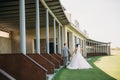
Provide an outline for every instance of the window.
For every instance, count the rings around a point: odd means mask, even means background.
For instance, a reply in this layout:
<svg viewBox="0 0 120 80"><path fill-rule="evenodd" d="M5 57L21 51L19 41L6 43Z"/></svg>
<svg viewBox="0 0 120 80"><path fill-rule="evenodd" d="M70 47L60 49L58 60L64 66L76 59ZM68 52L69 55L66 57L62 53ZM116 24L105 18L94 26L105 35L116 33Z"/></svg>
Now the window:
<svg viewBox="0 0 120 80"><path fill-rule="evenodd" d="M0 31L0 37L10 38L9 37L9 33L4 31Z"/></svg>

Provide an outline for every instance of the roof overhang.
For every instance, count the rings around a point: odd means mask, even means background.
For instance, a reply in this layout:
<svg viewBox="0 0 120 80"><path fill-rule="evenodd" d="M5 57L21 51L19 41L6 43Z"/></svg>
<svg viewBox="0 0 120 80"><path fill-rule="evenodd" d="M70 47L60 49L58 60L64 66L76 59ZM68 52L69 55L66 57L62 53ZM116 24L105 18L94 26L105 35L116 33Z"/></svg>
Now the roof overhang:
<svg viewBox="0 0 120 80"><path fill-rule="evenodd" d="M0 0L0 29L3 30L10 30L8 31L15 30L19 30L19 0ZM26 29L31 29L35 28L35 27L36 23L35 25L36 17L35 19L36 11L35 4L35 0L25 0L26 19ZM68 21L65 15L62 7L59 0L45 0L46 3L55 16L59 21L62 25L68 24ZM40 6L40 10L39 8L40 14L40 25L41 27L45 27L46 25L46 9L41 2L41 0L40 0L39 4ZM53 26L53 15L52 17L49 13L49 26Z"/></svg>
<svg viewBox="0 0 120 80"><path fill-rule="evenodd" d="M70 26L68 27L73 31L75 31L79 36L80 34L83 38L87 39L89 37L83 33L80 29L73 24L72 23L68 23L70 24L66 26Z"/></svg>
<svg viewBox="0 0 120 80"><path fill-rule="evenodd" d="M65 25L69 23L67 18L64 12L65 9L64 9L59 0L44 0L50 9L61 23L63 24L61 25Z"/></svg>
<svg viewBox="0 0 120 80"><path fill-rule="evenodd" d="M91 43L91 45L101 45L110 44L110 42L103 42L90 39L87 39L87 45L88 45L90 41Z"/></svg>

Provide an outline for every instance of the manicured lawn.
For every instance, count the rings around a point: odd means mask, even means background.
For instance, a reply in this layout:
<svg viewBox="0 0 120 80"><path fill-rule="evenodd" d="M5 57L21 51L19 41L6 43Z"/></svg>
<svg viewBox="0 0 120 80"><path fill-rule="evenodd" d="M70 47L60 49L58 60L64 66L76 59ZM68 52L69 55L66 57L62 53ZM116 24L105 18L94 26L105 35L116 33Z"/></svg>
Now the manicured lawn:
<svg viewBox="0 0 120 80"><path fill-rule="evenodd" d="M95 65L105 72L106 73L110 75L110 76L116 78L114 79L120 80L120 55L116 56L112 56L106 57L102 57L98 60L95 62Z"/></svg>
<svg viewBox="0 0 120 80"><path fill-rule="evenodd" d="M120 80L120 56L104 56L100 57L92 57L90 61L89 59L89 62L93 68L91 69L87 69L75 70L71 70L64 68L61 69L56 75L53 80Z"/></svg>

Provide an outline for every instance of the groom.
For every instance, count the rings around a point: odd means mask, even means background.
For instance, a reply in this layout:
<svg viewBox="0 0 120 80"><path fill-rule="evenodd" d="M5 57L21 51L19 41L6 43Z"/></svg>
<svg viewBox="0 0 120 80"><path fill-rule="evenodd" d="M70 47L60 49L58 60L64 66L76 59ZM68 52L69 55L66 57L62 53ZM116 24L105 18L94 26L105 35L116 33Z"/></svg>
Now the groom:
<svg viewBox="0 0 120 80"><path fill-rule="evenodd" d="M66 67L68 64L69 50L66 43L64 43L64 45L62 49L62 55L64 63L64 67Z"/></svg>

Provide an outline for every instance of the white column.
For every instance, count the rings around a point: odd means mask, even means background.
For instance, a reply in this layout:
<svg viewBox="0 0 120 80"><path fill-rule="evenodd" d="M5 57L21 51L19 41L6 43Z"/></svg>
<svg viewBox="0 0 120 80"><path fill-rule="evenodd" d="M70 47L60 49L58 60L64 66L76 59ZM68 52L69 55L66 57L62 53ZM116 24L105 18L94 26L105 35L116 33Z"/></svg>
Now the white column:
<svg viewBox="0 0 120 80"><path fill-rule="evenodd" d="M54 53L56 53L56 20L54 18Z"/></svg>
<svg viewBox="0 0 120 80"><path fill-rule="evenodd" d="M110 56L111 54L110 42L108 45L109 53Z"/></svg>
<svg viewBox="0 0 120 80"><path fill-rule="evenodd" d="M109 56L109 42L107 45L107 53Z"/></svg>
<svg viewBox="0 0 120 80"><path fill-rule="evenodd" d="M25 0L20 0L19 5L20 3L20 45L21 53L26 54L26 31L25 27L26 29L25 20Z"/></svg>
<svg viewBox="0 0 120 80"><path fill-rule="evenodd" d="M94 53L93 48L94 50L94 47L91 41L91 53Z"/></svg>
<svg viewBox="0 0 120 80"><path fill-rule="evenodd" d="M67 33L67 29L68 28L64 27L64 42L67 42L68 45L69 43L67 41L68 38L67 35L68 37Z"/></svg>
<svg viewBox="0 0 120 80"><path fill-rule="evenodd" d="M81 38L81 46L83 49L83 40ZM81 53L82 53L83 56L83 52L84 48Z"/></svg>
<svg viewBox="0 0 120 80"><path fill-rule="evenodd" d="M102 43L102 54L104 52L103 45Z"/></svg>
<svg viewBox="0 0 120 80"><path fill-rule="evenodd" d="M47 8L46 11L46 51L49 55L49 14Z"/></svg>
<svg viewBox="0 0 120 80"><path fill-rule="evenodd" d="M105 47L103 43L103 53L105 53Z"/></svg>
<svg viewBox="0 0 120 80"><path fill-rule="evenodd" d="M101 45L99 43L98 48L98 52L101 53L100 48Z"/></svg>
<svg viewBox="0 0 120 80"><path fill-rule="evenodd" d="M94 46L94 54L96 51L96 44L97 43L93 42Z"/></svg>
<svg viewBox="0 0 120 80"><path fill-rule="evenodd" d="M99 52L99 44L98 42L97 49L98 54Z"/></svg>
<svg viewBox="0 0 120 80"><path fill-rule="evenodd" d="M89 53L91 53L91 42L89 42Z"/></svg>
<svg viewBox="0 0 120 80"><path fill-rule="evenodd" d="M107 44L105 44L105 53L107 53Z"/></svg>
<svg viewBox="0 0 120 80"><path fill-rule="evenodd" d="M92 48L92 53L94 53L94 44L95 43L91 42Z"/></svg>
<svg viewBox="0 0 120 80"><path fill-rule="evenodd" d="M96 51L96 44L97 43L93 42L94 46L94 54Z"/></svg>
<svg viewBox="0 0 120 80"><path fill-rule="evenodd" d="M61 53L61 44L60 46L61 42L60 44L61 40L61 36L60 38L61 34L60 25L59 23L58 30L58 53Z"/></svg>
<svg viewBox="0 0 120 80"><path fill-rule="evenodd" d="M90 47L91 49L90 43L88 40L88 53L90 53Z"/></svg>
<svg viewBox="0 0 120 80"><path fill-rule="evenodd" d="M86 44L87 48L87 54L89 51L89 42L87 40L87 46Z"/></svg>
<svg viewBox="0 0 120 80"><path fill-rule="evenodd" d="M86 40L84 40L84 57L87 57L87 49L86 44Z"/></svg>
<svg viewBox="0 0 120 80"><path fill-rule="evenodd" d="M82 40L82 48L83 48L82 52L82 56L84 56L84 40Z"/></svg>
<svg viewBox="0 0 120 80"><path fill-rule="evenodd" d="M75 37L73 33L72 34L72 38L73 50L75 49ZM81 46L82 46L82 45L81 44Z"/></svg>
<svg viewBox="0 0 120 80"><path fill-rule="evenodd" d="M64 27L62 25L62 48L64 45Z"/></svg>
<svg viewBox="0 0 120 80"><path fill-rule="evenodd" d="M101 44L99 44L99 51L101 54Z"/></svg>
<svg viewBox="0 0 120 80"><path fill-rule="evenodd" d="M82 49L82 38L80 41L80 46Z"/></svg>
<svg viewBox="0 0 120 80"><path fill-rule="evenodd" d="M98 53L98 43L96 43L96 53Z"/></svg>
<svg viewBox="0 0 120 80"><path fill-rule="evenodd" d="M90 53L92 53L92 46L90 41Z"/></svg>
<svg viewBox="0 0 120 80"><path fill-rule="evenodd" d="M103 43L103 53L105 53L105 45Z"/></svg>
<svg viewBox="0 0 120 80"><path fill-rule="evenodd" d="M74 34L71 32L69 32L69 41L70 39L69 44L70 46L69 47L72 51L76 48L75 47Z"/></svg>
<svg viewBox="0 0 120 80"><path fill-rule="evenodd" d="M107 54L107 44L105 44L105 51Z"/></svg>
<svg viewBox="0 0 120 80"><path fill-rule="evenodd" d="M84 54L85 56L85 40L83 40L83 55L85 58Z"/></svg>
<svg viewBox="0 0 120 80"><path fill-rule="evenodd" d="M39 13L39 0L36 0L36 51L39 55L40 53L40 23L39 25L40 21L39 16L40 18Z"/></svg>
<svg viewBox="0 0 120 80"><path fill-rule="evenodd" d="M95 41L95 55L97 51L96 52L97 49L97 45L96 47L97 43Z"/></svg>

